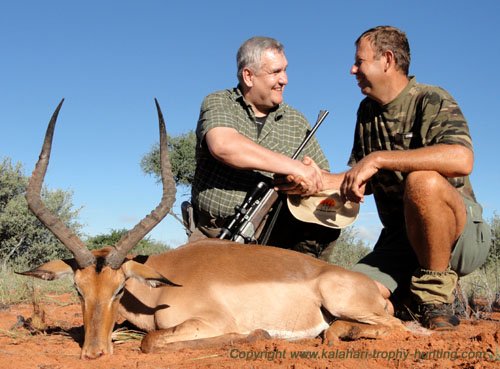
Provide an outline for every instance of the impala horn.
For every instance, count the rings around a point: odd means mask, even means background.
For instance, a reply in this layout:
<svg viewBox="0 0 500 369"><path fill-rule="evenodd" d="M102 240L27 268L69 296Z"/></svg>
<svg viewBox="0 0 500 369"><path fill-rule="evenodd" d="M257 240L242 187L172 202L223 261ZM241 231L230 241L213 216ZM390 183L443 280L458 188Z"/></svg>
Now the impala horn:
<svg viewBox="0 0 500 369"><path fill-rule="evenodd" d="M58 114L65 99L62 99L53 114L48 126L39 159L36 165L28 184L26 195L28 206L35 215L71 252L74 256L79 268L84 268L94 263L95 259L94 255L87 249L85 245L74 232L70 229L55 215L45 206L41 199L41 189L48 165L50 157L53 135Z"/></svg>
<svg viewBox="0 0 500 369"><path fill-rule="evenodd" d="M111 268L116 269L120 267L128 252L156 226L169 212L175 200L176 189L168 154L167 141L167 137L164 119L157 99L155 99L159 122L160 140L160 164L163 189L162 199L157 207L119 240L112 251L107 255L106 262Z"/></svg>

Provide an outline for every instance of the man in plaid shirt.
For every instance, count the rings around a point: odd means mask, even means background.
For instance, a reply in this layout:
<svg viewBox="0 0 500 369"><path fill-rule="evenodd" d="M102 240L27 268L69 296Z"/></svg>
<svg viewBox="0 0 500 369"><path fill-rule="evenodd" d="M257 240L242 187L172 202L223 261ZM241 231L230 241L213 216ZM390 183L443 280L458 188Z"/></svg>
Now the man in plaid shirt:
<svg viewBox="0 0 500 369"><path fill-rule="evenodd" d="M242 204L248 194L261 180L271 184L274 175L290 175L308 179L302 185L309 190L322 188L321 170L305 165L300 160L305 156L311 157L321 169L328 170L328 162L314 137L297 160L290 159L306 135L310 125L301 113L283 102L283 91L288 82L286 70L287 64L283 45L276 40L266 37L253 37L242 44L237 55L238 77L239 83L236 88L216 92L207 96L202 103L196 132L197 136L196 158L197 164L192 190L192 203L195 215L196 229L190 237L190 241L205 237L218 237L221 228L235 215L235 206ZM268 244L289 248L319 256L328 244L339 236L339 231L295 220L284 205Z"/></svg>

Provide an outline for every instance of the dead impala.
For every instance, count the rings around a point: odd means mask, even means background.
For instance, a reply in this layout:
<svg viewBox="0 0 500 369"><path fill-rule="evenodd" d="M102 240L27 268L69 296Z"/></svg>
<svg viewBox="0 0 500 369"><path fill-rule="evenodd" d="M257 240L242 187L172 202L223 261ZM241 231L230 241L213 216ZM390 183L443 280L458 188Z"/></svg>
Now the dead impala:
<svg viewBox="0 0 500 369"><path fill-rule="evenodd" d="M247 246L220 240L202 240L158 255L131 257L126 255L169 211L175 199L175 186L168 157L165 126L159 105L155 99L159 119L161 167L163 194L160 204L131 230L114 246L91 252L77 236L56 216L47 209L41 199L40 192L49 160L55 124L63 101L58 106L49 123L39 160L30 179L26 195L29 207L38 218L74 255L73 259L51 261L22 274L52 281L66 275L73 275L75 286L81 299L85 336L80 358L96 358L113 352L111 335L118 313L136 326L148 332L140 346L146 353L160 348L194 347L206 344L219 344L261 335L290 339L317 337L323 330L328 341L343 335L377 335L379 331L371 329L376 326L388 328L401 328L403 323L386 312L384 300L373 281L364 276L296 252L265 246ZM344 321L367 323L354 326Z"/></svg>

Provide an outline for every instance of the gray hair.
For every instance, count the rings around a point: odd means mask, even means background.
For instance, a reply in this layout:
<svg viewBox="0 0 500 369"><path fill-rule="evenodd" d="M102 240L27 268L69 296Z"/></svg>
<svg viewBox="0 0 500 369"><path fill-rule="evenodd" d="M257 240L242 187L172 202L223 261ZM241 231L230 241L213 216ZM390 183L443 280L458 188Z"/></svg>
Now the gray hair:
<svg viewBox="0 0 500 369"><path fill-rule="evenodd" d="M261 57L263 52L269 49L284 53L284 45L275 39L268 37L252 37L243 43L240 47L237 54L237 76L240 83L243 81L242 74L244 68L249 68L257 72L260 68Z"/></svg>

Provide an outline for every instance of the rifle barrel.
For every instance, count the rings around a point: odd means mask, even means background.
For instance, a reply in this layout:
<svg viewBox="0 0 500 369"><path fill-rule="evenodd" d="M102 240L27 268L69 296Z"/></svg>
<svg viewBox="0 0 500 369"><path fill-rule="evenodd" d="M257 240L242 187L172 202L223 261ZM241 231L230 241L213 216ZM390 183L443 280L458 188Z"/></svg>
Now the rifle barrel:
<svg viewBox="0 0 500 369"><path fill-rule="evenodd" d="M327 110L321 110L318 115L317 121L313 127L308 133L301 144L297 149L291 158L296 159L300 153L302 151L309 141L312 138L316 131L329 113Z"/></svg>

